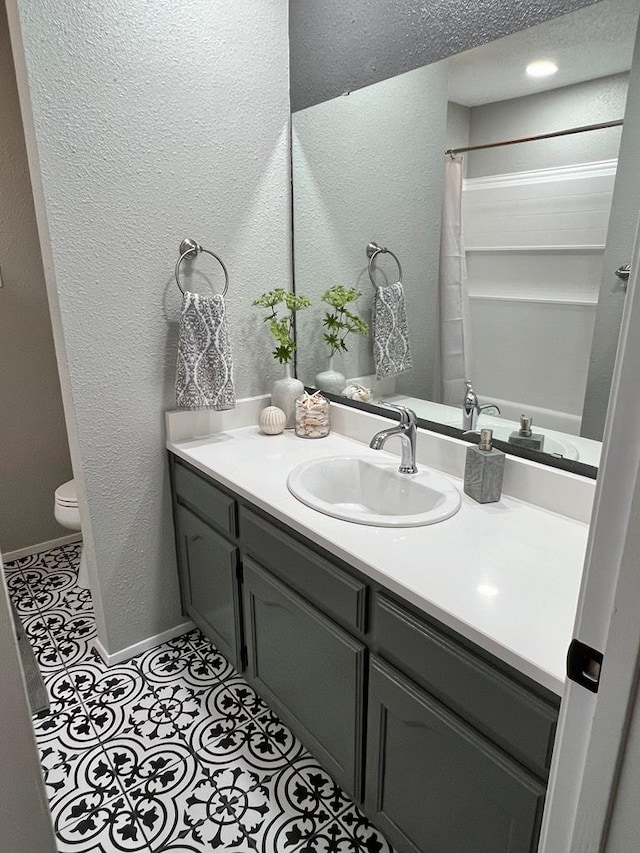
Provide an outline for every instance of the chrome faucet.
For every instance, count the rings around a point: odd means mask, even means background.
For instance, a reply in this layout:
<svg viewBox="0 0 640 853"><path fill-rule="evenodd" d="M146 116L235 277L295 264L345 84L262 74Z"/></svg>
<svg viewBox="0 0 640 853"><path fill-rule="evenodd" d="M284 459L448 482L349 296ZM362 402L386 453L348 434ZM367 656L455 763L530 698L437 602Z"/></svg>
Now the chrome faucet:
<svg viewBox="0 0 640 853"><path fill-rule="evenodd" d="M370 442L370 447L375 450L381 450L388 438L396 435L400 438L402 447L401 452L401 463L398 469L400 473L413 474L418 472L415 462L417 429L416 424L416 415L414 411L406 407L385 403L385 405L400 411L400 422L398 426L382 430L374 435Z"/></svg>
<svg viewBox="0 0 640 853"><path fill-rule="evenodd" d="M462 406L462 430L476 430L478 417L484 412L501 415L500 408L494 404L490 404L480 405L476 393L468 379L466 382L466 391Z"/></svg>

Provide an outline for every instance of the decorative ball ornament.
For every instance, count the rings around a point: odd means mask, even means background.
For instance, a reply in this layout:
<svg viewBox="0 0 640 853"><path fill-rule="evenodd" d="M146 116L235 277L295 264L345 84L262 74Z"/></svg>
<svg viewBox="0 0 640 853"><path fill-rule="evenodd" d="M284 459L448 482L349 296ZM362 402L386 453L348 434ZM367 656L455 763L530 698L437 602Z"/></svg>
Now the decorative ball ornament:
<svg viewBox="0 0 640 853"><path fill-rule="evenodd" d="M268 435L274 435L282 433L284 430L287 418L284 412L279 408L275 406L269 406L261 410L258 421L258 425L262 432Z"/></svg>

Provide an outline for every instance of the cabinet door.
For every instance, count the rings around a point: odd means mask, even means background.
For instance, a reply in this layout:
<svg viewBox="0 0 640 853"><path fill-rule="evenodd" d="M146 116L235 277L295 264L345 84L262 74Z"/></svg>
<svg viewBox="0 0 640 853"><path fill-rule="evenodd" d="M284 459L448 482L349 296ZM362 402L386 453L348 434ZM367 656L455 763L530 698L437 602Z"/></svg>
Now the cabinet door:
<svg viewBox="0 0 640 853"><path fill-rule="evenodd" d="M399 850L414 853L531 853L535 852L545 789L541 783L431 697L380 660L372 657L370 674L366 793L366 806L371 817Z"/></svg>
<svg viewBox="0 0 640 853"><path fill-rule="evenodd" d="M179 507L177 514L177 537L184 611L212 642L236 668L240 669L241 627L239 581L238 577L239 555L238 548L218 534L196 516L183 507Z"/></svg>
<svg viewBox="0 0 640 853"><path fill-rule="evenodd" d="M247 558L244 563L244 588L248 661L247 676L275 711L343 787L356 799L360 798L361 786L364 709L364 682L366 666L366 648L296 593Z"/></svg>

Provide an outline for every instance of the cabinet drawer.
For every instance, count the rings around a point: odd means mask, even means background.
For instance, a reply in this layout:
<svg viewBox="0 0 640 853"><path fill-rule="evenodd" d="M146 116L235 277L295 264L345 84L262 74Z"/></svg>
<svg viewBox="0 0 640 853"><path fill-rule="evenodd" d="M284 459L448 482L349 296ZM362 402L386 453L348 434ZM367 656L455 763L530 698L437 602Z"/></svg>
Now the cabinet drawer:
<svg viewBox="0 0 640 853"><path fill-rule="evenodd" d="M237 512L235 500L209 481L176 461L174 471L174 488L179 503L185 505L207 522L211 524L225 534L233 538L237 538Z"/></svg>
<svg viewBox="0 0 640 853"><path fill-rule="evenodd" d="M445 704L500 746L544 779L548 774L558 713L557 708L510 678L481 658L442 634L383 594L377 593L373 610L373 626L374 642L379 654L392 662Z"/></svg>
<svg viewBox="0 0 640 853"><path fill-rule="evenodd" d="M359 798L361 789L365 678L367 648L269 573L247 559L244 565L244 587L248 659L247 676L276 712L323 764L335 779L355 798Z"/></svg>
<svg viewBox="0 0 640 853"><path fill-rule="evenodd" d="M370 667L366 799L368 813L398 849L415 853L454 851L458 853L529 853L536 849L545 791L544 785L482 736L461 721L431 696L406 679L382 661L372 658Z"/></svg>
<svg viewBox="0 0 640 853"><path fill-rule="evenodd" d="M242 546L265 567L345 626L362 633L366 631L366 606L367 588L365 584L354 578L315 552L248 509L240 507L240 526Z"/></svg>

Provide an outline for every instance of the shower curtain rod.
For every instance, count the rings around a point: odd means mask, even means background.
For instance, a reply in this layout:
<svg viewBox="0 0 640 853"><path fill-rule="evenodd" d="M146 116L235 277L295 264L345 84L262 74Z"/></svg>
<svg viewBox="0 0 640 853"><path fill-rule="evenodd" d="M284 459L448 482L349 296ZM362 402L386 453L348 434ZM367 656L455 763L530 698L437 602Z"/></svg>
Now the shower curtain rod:
<svg viewBox="0 0 640 853"><path fill-rule="evenodd" d="M453 156L460 153L512 145L564 136L590 131L615 127L623 125L623 119L613 121L577 127L549 133L497 142L472 146L448 149L444 154Z"/></svg>

